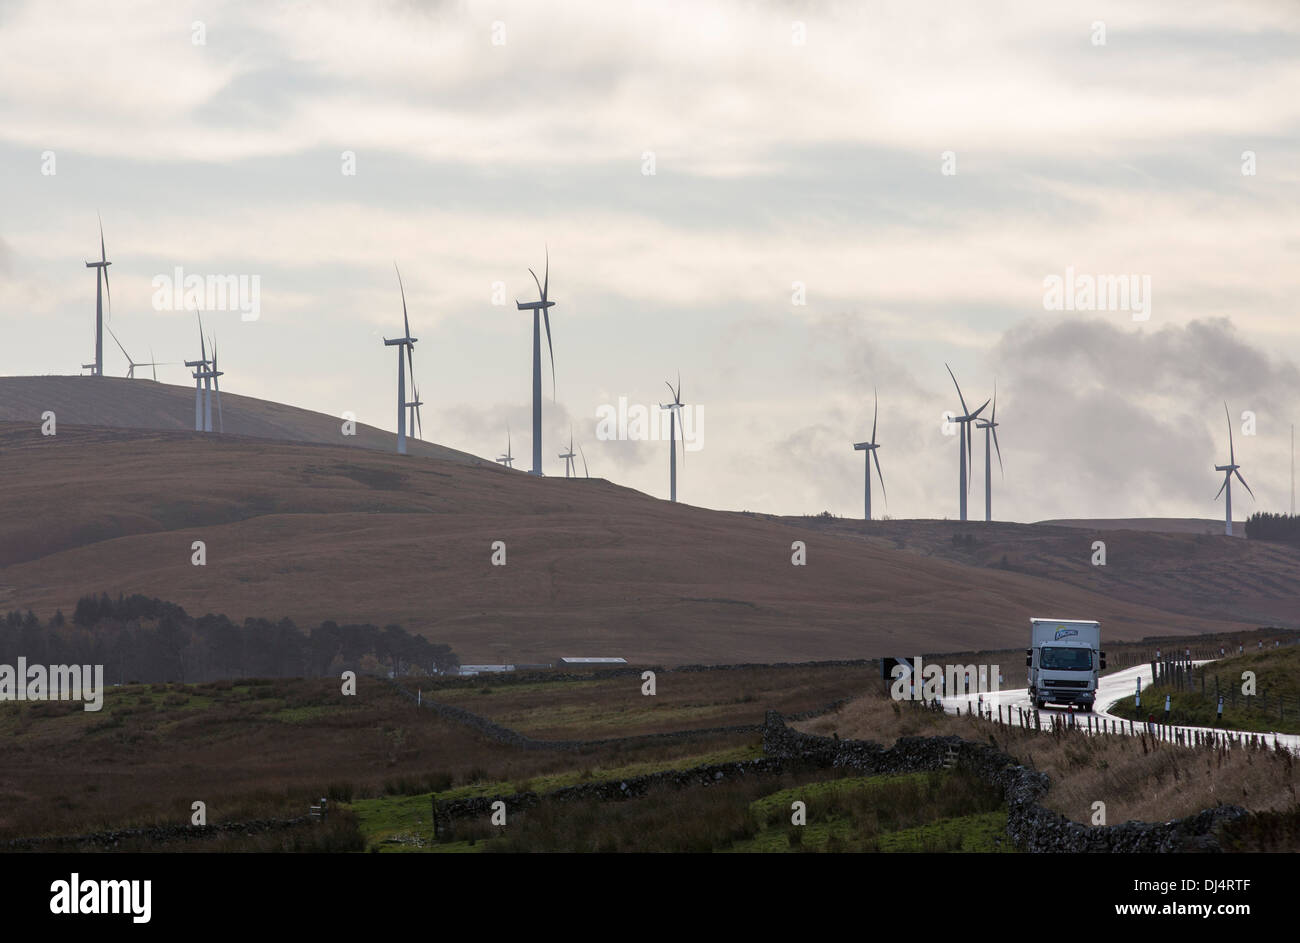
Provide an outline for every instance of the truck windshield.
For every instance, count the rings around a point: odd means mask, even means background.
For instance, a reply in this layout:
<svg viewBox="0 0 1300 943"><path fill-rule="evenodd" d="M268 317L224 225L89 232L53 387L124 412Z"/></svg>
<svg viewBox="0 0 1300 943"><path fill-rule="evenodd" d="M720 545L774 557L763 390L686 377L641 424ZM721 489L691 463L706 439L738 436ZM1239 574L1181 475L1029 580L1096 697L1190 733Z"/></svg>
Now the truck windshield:
<svg viewBox="0 0 1300 943"><path fill-rule="evenodd" d="M1042 668L1057 670L1090 670L1092 666L1091 652L1086 649L1057 647L1044 647L1042 650L1040 664Z"/></svg>

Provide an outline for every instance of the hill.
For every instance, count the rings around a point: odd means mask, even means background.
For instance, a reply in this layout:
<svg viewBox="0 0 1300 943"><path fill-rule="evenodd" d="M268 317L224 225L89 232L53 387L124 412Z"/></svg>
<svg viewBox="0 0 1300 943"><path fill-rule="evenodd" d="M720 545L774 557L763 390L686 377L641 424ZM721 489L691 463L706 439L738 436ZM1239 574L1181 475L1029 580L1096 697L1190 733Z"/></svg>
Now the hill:
<svg viewBox="0 0 1300 943"><path fill-rule="evenodd" d="M1224 536L1225 523L1224 519L1148 518L1132 518L1128 519L1064 519L1040 521L1044 525L1070 527L1091 530L1137 530L1155 533L1172 533L1217 536ZM1245 521L1234 521L1234 537L1245 538Z"/></svg>
<svg viewBox="0 0 1300 943"><path fill-rule="evenodd" d="M997 572L1025 574L1177 614L1171 625L1182 626L1188 618L1213 617L1300 628L1300 613L1295 605L1300 573L1300 548L1288 544L1231 538L1223 534L1181 533L1175 530L1107 529L1112 522L1098 521L1099 529L1043 524L930 521L873 521L867 529L861 520L833 518L785 518L830 534L850 536L871 544ZM1096 541L1105 543L1106 565L1093 565ZM1054 615L1041 608L1035 615Z"/></svg>
<svg viewBox="0 0 1300 943"><path fill-rule="evenodd" d="M169 385L148 380L85 376L0 377L0 421L39 424L43 411L54 410L59 424L170 431L194 431L195 392L193 387ZM396 452L396 435L358 422L355 436L342 435L342 418L223 391L221 395L221 417L225 434L294 442L334 444L350 448ZM473 464L488 464L484 459L430 442L409 439L407 453ZM213 424L216 428L219 416L214 399Z"/></svg>
<svg viewBox="0 0 1300 943"><path fill-rule="evenodd" d="M79 427L61 420L57 436L43 437L34 421L0 424L0 608L71 609L79 595L138 592L178 602L191 612L220 611L234 618L288 616L305 626L325 619L401 624L454 647L464 662L550 661L560 655L620 655L641 663L787 661L1018 646L1029 616L1056 613L1102 619L1110 638L1247 628L1243 615L1175 615L1106 586L1053 578L1069 566L1024 573L928 551L924 541L830 530L808 521L775 519L670 504L598 479L537 478L495 466L354 448L193 433ZM956 526L936 522L893 522L941 546ZM807 542L807 566L791 566L791 543ZM206 566L191 565L192 542L206 543ZM506 543L507 565L492 566L492 543ZM1133 570L1113 565L1107 573L1133 580ZM1077 532L1058 527L1080 554Z"/></svg>

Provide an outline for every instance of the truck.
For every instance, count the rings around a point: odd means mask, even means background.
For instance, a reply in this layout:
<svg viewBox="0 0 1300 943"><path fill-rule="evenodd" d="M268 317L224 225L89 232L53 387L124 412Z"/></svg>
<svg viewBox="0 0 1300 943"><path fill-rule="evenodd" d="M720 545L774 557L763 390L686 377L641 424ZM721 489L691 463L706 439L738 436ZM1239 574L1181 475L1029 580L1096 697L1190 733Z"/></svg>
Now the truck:
<svg viewBox="0 0 1300 943"><path fill-rule="evenodd" d="M1026 652L1029 695L1035 707L1041 709L1048 703L1060 705L1080 705L1084 711L1092 711L1097 695L1099 674L1106 666L1105 652L1100 650L1100 623L1096 621L1037 618L1031 618L1031 646Z"/></svg>

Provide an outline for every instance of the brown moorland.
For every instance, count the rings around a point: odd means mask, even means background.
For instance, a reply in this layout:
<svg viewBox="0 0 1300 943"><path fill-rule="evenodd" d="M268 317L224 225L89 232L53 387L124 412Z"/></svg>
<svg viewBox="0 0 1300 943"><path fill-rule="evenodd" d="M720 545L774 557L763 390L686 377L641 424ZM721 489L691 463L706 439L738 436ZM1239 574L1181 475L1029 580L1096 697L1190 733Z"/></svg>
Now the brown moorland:
<svg viewBox="0 0 1300 943"><path fill-rule="evenodd" d="M1066 584L1124 601L1180 614L1169 622L1168 635L1190 627L1189 619L1217 618L1286 627L1300 627L1300 548L1282 543L1226 537L1220 522L1217 533L1179 531L1158 520L1152 530L1141 529L1125 521L1097 521L1097 529L1074 525L897 520L873 521L868 531L861 520L816 516L812 518L772 518L813 528L823 533L855 537L871 544L990 571L1021 574ZM1105 542L1106 565L1093 565L1094 541ZM1032 615L1067 617L1066 611L1048 612L1041 607ZM1075 609L1075 618L1100 618Z"/></svg>
<svg viewBox="0 0 1300 943"><path fill-rule="evenodd" d="M1111 640L1253 628L1248 614L1174 615L1136 590L1126 594L1105 583L1073 585L1050 567L1037 574L1003 570L930 549L962 526L940 522L888 522L902 536L863 538L851 528L674 505L599 479L536 478L507 469L347 447L278 442L247 437L59 425L57 436L46 437L32 422L0 426L0 608L32 608L45 616L89 593L139 593L175 601L192 613L222 612L233 618L286 616L307 627L319 621L397 623L453 646L464 662L550 662L560 655L620 655L639 663L800 661L1019 646L1028 617L1048 613L1101 619ZM1248 541L1227 541L1213 550L1222 573L1236 566L1244 583L1255 579L1260 550ZM1133 579L1118 545L1106 573L1119 582ZM807 542L807 566L791 566L791 544ZM492 542L507 544L507 566L491 566ZM206 566L191 565L192 543L206 543ZM1009 530L1008 547L1032 525L994 525Z"/></svg>

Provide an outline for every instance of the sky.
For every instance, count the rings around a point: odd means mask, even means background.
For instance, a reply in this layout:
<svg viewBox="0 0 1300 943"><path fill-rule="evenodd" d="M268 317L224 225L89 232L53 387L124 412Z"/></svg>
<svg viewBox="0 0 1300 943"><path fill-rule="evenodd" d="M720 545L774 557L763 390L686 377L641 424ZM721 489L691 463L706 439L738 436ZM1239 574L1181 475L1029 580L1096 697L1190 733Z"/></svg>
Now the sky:
<svg viewBox="0 0 1300 943"><path fill-rule="evenodd" d="M533 298L548 255L556 385L544 360L544 469L554 476L571 429L592 474L666 498L669 442L602 438L597 418L624 400L658 414L679 374L695 440L678 462L678 499L700 507L861 517L864 457L851 446L870 437L876 395L884 497L872 490L875 516L956 518L960 442L944 412L961 409L948 364L970 409L997 393L999 461L992 455L994 518L1021 521L1082 517L1222 517L1217 465L1227 462L1229 407L1237 459L1257 498L1234 490L1234 516L1290 509L1290 427L1300 414L1300 326L1292 306L1300 279L1300 6L1289 3L863 3L653 2L0 3L0 375L74 374L92 357L99 214L111 265L112 327L136 361L197 358L196 314L158 304L155 279L175 273L258 278L258 318L208 310L227 389L396 429L395 353L381 339L401 335L400 267L410 314L425 438L483 456L531 456L531 316L514 305ZM1139 290L1126 303L1051 305L1049 285L1104 277ZM975 432L970 516L983 516L984 433ZM125 375L128 362L106 335L106 372ZM191 385L186 368L159 366L161 382Z"/></svg>

